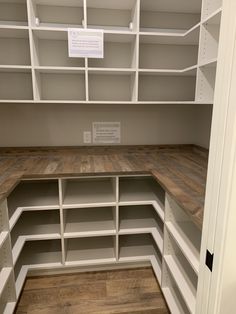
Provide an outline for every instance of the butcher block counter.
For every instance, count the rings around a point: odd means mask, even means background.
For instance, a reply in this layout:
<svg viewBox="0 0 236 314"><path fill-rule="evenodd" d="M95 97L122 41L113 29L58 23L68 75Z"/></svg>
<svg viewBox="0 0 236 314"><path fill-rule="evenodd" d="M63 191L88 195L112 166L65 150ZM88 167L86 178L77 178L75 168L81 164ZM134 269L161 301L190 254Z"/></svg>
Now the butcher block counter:
<svg viewBox="0 0 236 314"><path fill-rule="evenodd" d="M22 179L46 178L76 176L124 174L151 174L167 192L185 211L196 225L201 229L203 220L205 191L207 171L208 155L208 151L202 148L192 145L167 145L162 146L141 146L89 147L31 148L0 148L0 201L6 198Z"/></svg>

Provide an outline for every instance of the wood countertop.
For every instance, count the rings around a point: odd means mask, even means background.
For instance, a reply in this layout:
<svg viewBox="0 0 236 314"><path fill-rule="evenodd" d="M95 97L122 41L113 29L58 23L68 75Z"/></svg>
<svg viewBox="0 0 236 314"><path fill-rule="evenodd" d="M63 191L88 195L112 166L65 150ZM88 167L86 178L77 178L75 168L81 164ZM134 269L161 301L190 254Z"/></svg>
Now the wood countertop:
<svg viewBox="0 0 236 314"><path fill-rule="evenodd" d="M97 147L33 148L0 148L0 201L7 197L19 182L22 178L41 178L88 175L135 174L152 174L161 185L188 214L196 225L202 229L208 157L208 151L193 145L180 145L168 146L164 146L133 146Z"/></svg>

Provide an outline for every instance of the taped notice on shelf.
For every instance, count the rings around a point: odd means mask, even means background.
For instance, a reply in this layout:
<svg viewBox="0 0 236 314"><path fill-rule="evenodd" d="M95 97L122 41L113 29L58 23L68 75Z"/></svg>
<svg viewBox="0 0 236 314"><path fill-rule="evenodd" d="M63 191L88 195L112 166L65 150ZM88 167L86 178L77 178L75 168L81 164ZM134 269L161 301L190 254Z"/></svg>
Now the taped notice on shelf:
<svg viewBox="0 0 236 314"><path fill-rule="evenodd" d="M85 58L104 58L104 35L103 30L87 30L89 29L84 30L73 28L69 28L68 31L68 43L69 57L76 58L76 57Z"/></svg>
<svg viewBox="0 0 236 314"><path fill-rule="evenodd" d="M93 143L98 144L115 144L120 143L121 134L120 129L120 122L94 122L93 125Z"/></svg>

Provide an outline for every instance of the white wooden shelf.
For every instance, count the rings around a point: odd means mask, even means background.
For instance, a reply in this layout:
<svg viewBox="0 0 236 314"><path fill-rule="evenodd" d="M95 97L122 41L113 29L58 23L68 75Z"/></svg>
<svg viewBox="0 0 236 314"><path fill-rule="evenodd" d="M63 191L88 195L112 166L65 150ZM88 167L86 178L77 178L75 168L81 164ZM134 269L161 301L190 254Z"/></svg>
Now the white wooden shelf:
<svg viewBox="0 0 236 314"><path fill-rule="evenodd" d="M115 214L115 207L108 207L96 208L86 208L64 209L64 238L83 237L87 236L104 235L116 235Z"/></svg>
<svg viewBox="0 0 236 314"><path fill-rule="evenodd" d="M13 223L11 223L11 219L15 223L17 219L13 216L19 217L20 212L19 208L28 210L53 209L59 209L59 197L58 184L56 180L43 180L41 181L24 181L19 184L14 190L8 198L8 208L11 228L13 227Z"/></svg>
<svg viewBox="0 0 236 314"><path fill-rule="evenodd" d="M82 207L85 205L93 207L93 204L98 204L95 206L111 206L115 205L116 200L115 196L115 192L113 184L113 178L97 178L93 179L81 178L79 179L69 179L65 181L65 186L63 202L63 207L66 208L72 207L73 209L75 206Z"/></svg>
<svg viewBox="0 0 236 314"><path fill-rule="evenodd" d="M201 232L190 222L166 222L166 225L168 230L186 258L196 273L197 275L199 268L200 254L201 236Z"/></svg>
<svg viewBox="0 0 236 314"><path fill-rule="evenodd" d="M98 2L95 0L87 0L87 20L88 28L103 28L113 30L130 30L130 23L134 24L133 25L132 31L137 30L137 2L134 0L122 0L118 2L114 0L106 1L102 0Z"/></svg>
<svg viewBox="0 0 236 314"><path fill-rule="evenodd" d="M14 226L11 231L11 242L14 251L14 246L19 238L23 236L23 238L26 237L26 238L37 235L38 236L42 235L43 237L48 236L54 235L60 237L60 219L59 210L48 210L43 213L43 215L41 211L33 211L23 212L17 222Z"/></svg>
<svg viewBox="0 0 236 314"><path fill-rule="evenodd" d="M55 265L62 266L62 257L61 240L59 239L45 239L47 240L31 241L26 241L22 250L20 253L18 260L22 266L35 267L50 267L51 265L55 266L57 266Z"/></svg>
<svg viewBox="0 0 236 314"><path fill-rule="evenodd" d="M55 4L55 1L32 0L31 5L31 13L32 11L31 22L32 26L36 26L36 18L40 19L39 20L39 26L63 27L82 27L82 22L84 19L83 4L82 0L75 1L71 0L66 1L57 1Z"/></svg>
<svg viewBox="0 0 236 314"><path fill-rule="evenodd" d="M190 312L191 313L195 313L196 295L196 291L192 285L191 285L189 280L187 280L186 275L186 267L184 270L184 266L187 264L183 265L183 261L182 260L180 265L180 263L176 257L177 256L166 255L164 258L165 261L177 286L179 287L179 291L181 292L183 297Z"/></svg>
<svg viewBox="0 0 236 314"><path fill-rule="evenodd" d="M119 193L120 191L119 204L122 205L131 205L148 204L160 206L160 208L164 208L164 203L165 193L164 191L153 178L149 177L132 177L122 178L122 176L119 180Z"/></svg>
<svg viewBox="0 0 236 314"><path fill-rule="evenodd" d="M139 206L119 206L119 235L132 234L138 234L151 233L155 241L158 248L162 253L163 249L163 226L164 228L163 222L156 212L154 208L150 205L143 205Z"/></svg>
<svg viewBox="0 0 236 314"><path fill-rule="evenodd" d="M5 0L0 2L0 25L19 25L24 26L28 24L26 0L15 0L13 1Z"/></svg>
<svg viewBox="0 0 236 314"><path fill-rule="evenodd" d="M178 6L174 1L170 0L164 2L160 2L151 0L141 0L140 25L142 31L154 31L157 29L169 30L174 29L178 29L183 31L190 28L198 22L200 21L200 13L201 11L200 2L196 1L195 2L191 1L187 4L183 5L183 2L178 2Z"/></svg>
<svg viewBox="0 0 236 314"><path fill-rule="evenodd" d="M216 13L221 10L222 6L222 0L205 0L203 1L202 14L202 20L205 21L215 15L215 13Z"/></svg>
<svg viewBox="0 0 236 314"><path fill-rule="evenodd" d="M114 243L114 237L110 236L104 236L100 237L89 237L85 238L67 239L66 242L66 265L81 264L93 263L97 263L100 261L103 263L112 262L116 262Z"/></svg>
<svg viewBox="0 0 236 314"><path fill-rule="evenodd" d="M4 291L4 289L12 272L12 267L5 267L0 270L0 298L3 293Z"/></svg>

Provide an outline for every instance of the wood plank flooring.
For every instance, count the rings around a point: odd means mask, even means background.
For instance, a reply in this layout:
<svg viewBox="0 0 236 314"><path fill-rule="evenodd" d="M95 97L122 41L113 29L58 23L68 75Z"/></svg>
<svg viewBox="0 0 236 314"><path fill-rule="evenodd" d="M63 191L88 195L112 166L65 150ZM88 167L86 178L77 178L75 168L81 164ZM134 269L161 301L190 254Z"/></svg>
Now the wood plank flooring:
<svg viewBox="0 0 236 314"><path fill-rule="evenodd" d="M170 313L161 292L151 267L144 268L109 271L78 273L66 275L35 277L28 278L24 287L20 300L16 309L15 314L106 314L122 314L126 313L133 314L163 314Z"/></svg>

